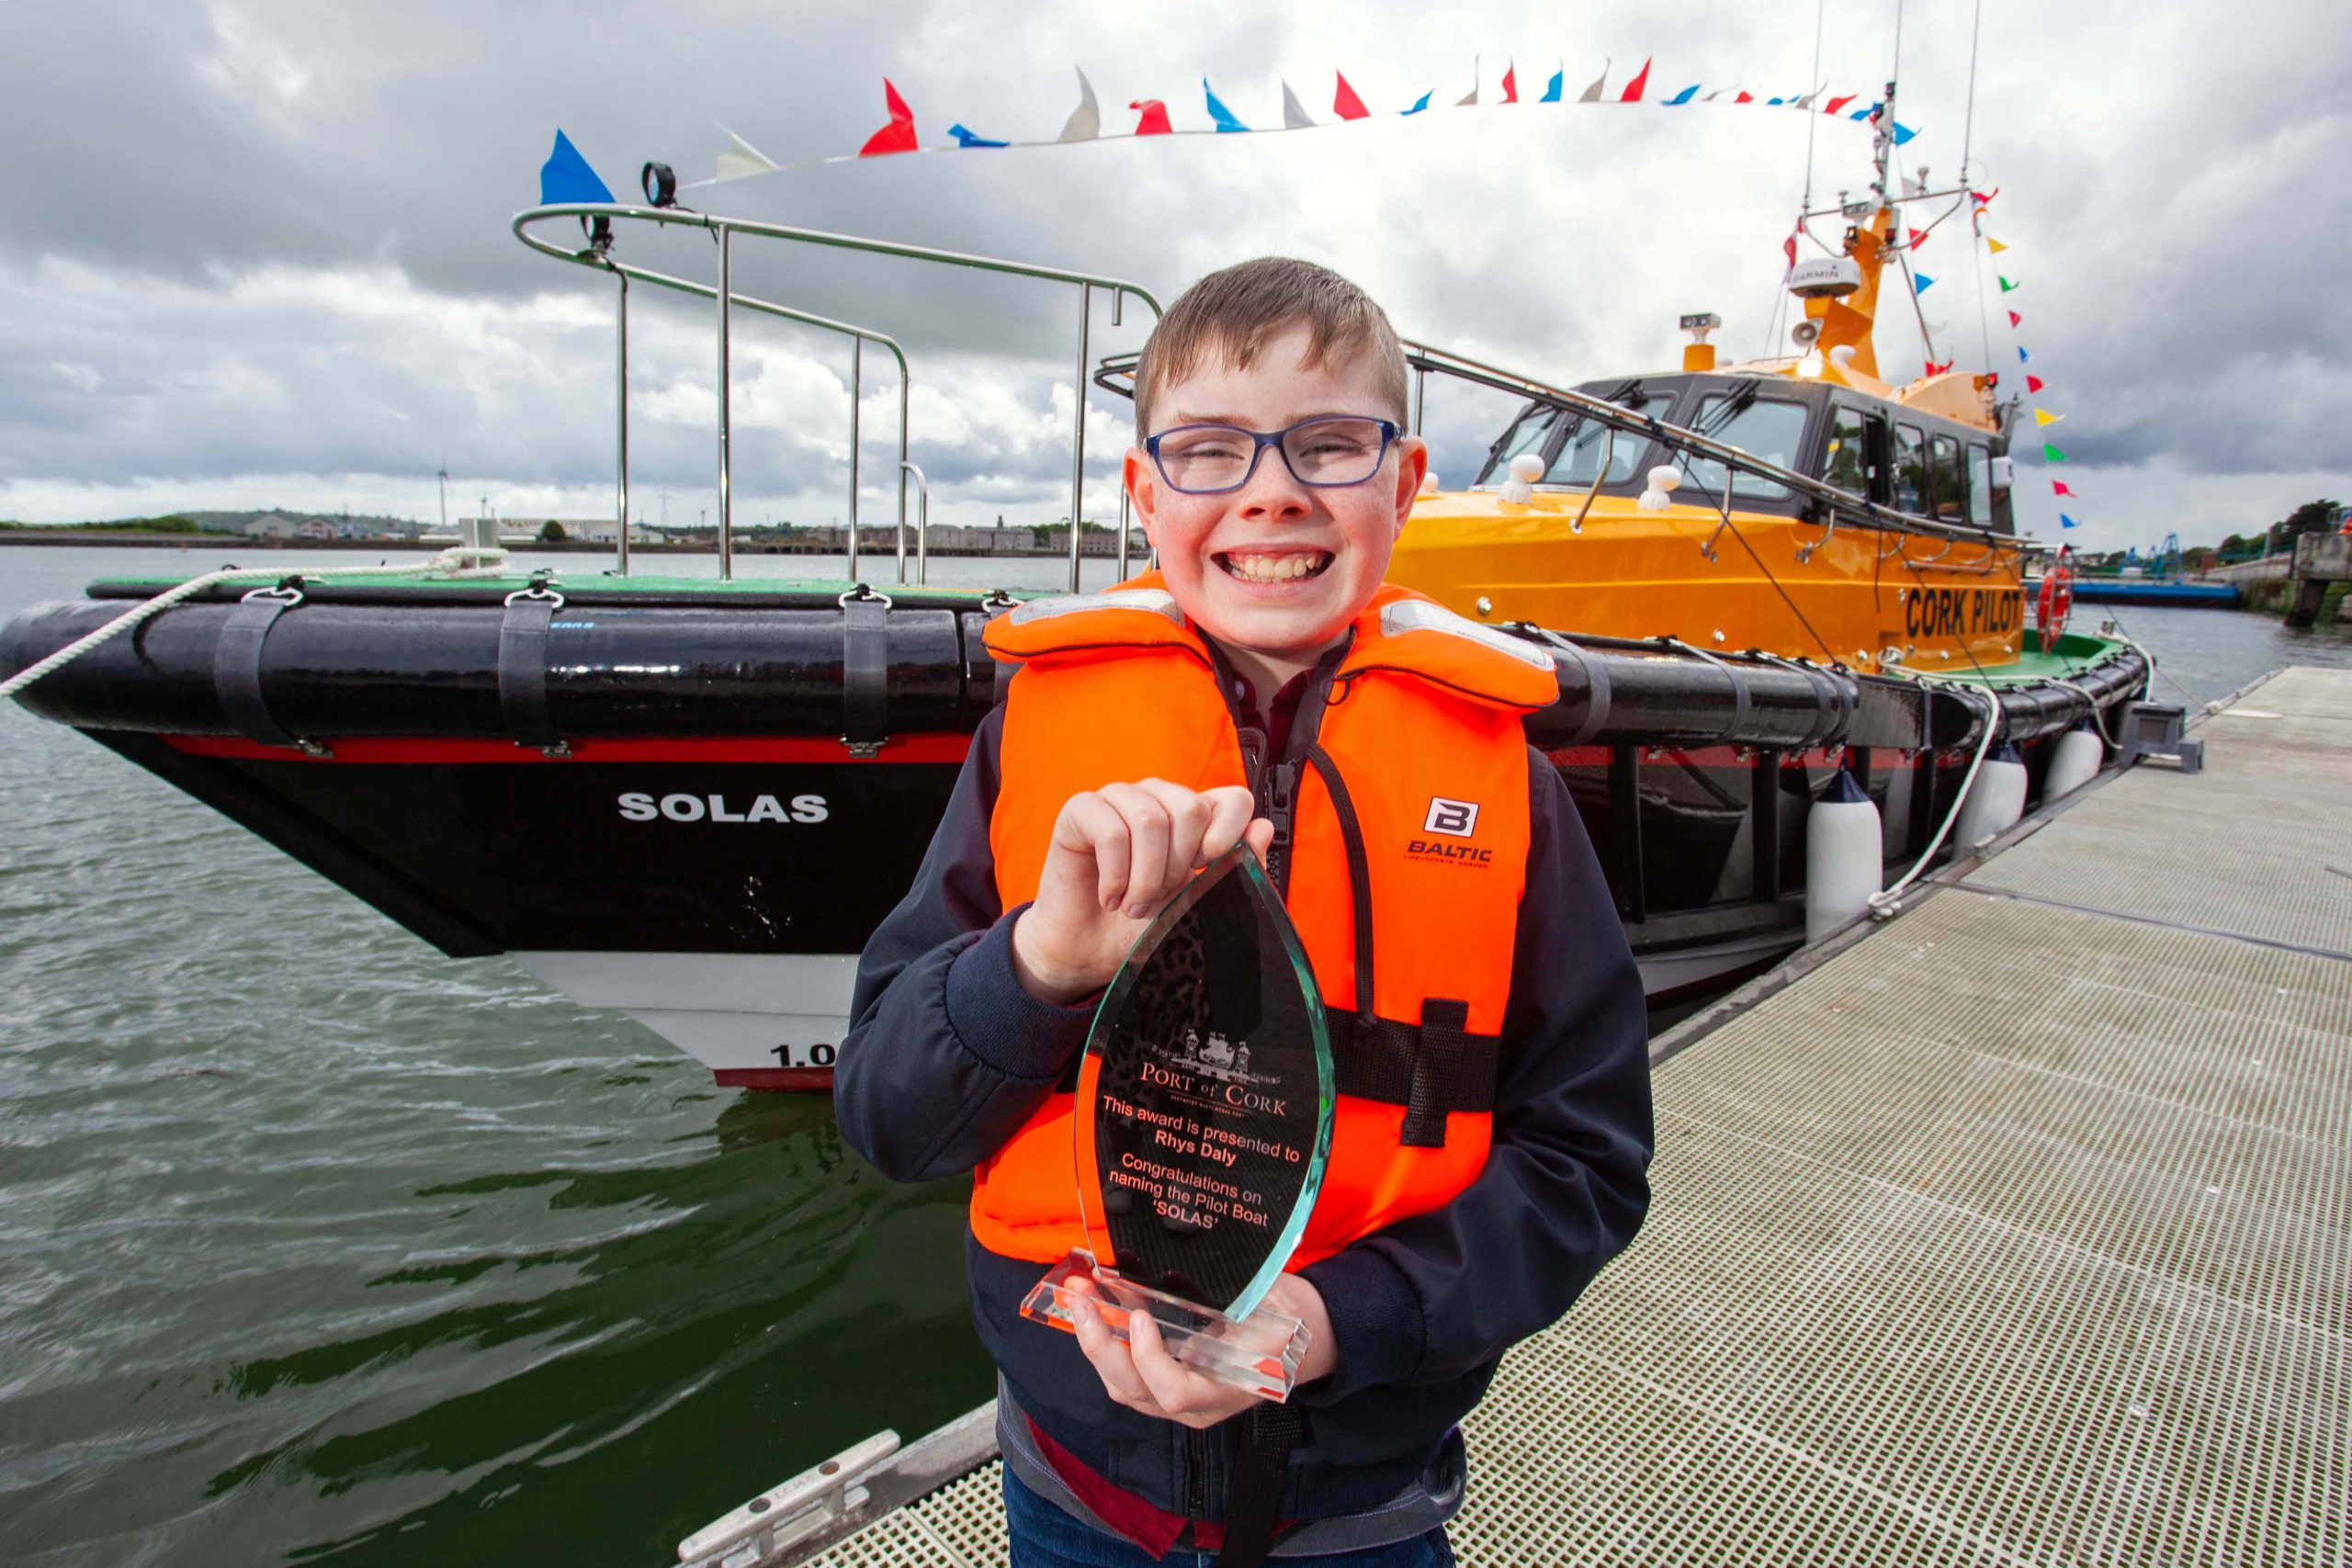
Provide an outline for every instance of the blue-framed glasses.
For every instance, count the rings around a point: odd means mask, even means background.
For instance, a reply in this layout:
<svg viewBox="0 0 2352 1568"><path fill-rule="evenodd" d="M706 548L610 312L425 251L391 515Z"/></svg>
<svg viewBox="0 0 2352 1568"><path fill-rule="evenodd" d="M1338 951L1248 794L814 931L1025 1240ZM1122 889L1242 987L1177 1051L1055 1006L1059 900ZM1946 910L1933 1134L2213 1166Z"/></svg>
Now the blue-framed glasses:
<svg viewBox="0 0 2352 1568"><path fill-rule="evenodd" d="M1355 416L1319 416L1275 432L1261 433L1226 424L1204 423L1177 426L1148 438L1143 445L1164 481L1174 491L1191 495L1234 491L1248 483L1265 448L1278 447L1292 475L1302 484L1318 488L1346 487L1366 482L1375 475L1401 432L1398 425L1387 420Z"/></svg>

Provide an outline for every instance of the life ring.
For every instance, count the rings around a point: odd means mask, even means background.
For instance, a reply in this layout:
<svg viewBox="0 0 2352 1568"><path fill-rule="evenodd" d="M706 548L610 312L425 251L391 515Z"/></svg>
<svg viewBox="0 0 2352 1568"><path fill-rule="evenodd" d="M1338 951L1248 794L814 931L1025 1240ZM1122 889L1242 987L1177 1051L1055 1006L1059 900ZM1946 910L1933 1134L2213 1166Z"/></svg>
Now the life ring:
<svg viewBox="0 0 2352 1568"><path fill-rule="evenodd" d="M2053 648L2058 638L2063 636L2071 608L2073 573L2071 568L2063 564L2054 564L2044 573L2037 602L2036 623L2041 648L2046 651Z"/></svg>

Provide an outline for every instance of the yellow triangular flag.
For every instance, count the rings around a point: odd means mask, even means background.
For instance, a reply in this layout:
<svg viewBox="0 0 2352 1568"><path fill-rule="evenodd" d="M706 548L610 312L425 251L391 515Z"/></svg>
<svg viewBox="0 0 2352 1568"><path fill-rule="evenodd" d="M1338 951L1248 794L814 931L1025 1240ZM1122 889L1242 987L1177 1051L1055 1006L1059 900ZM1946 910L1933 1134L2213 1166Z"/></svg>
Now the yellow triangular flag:
<svg viewBox="0 0 2352 1568"><path fill-rule="evenodd" d="M1998 254L2010 247L1988 235L1984 237L1991 254Z"/></svg>
<svg viewBox="0 0 2352 1568"><path fill-rule="evenodd" d="M2053 414L2038 407L2034 412L2038 426L2045 426L2061 422L2064 416L2061 414Z"/></svg>

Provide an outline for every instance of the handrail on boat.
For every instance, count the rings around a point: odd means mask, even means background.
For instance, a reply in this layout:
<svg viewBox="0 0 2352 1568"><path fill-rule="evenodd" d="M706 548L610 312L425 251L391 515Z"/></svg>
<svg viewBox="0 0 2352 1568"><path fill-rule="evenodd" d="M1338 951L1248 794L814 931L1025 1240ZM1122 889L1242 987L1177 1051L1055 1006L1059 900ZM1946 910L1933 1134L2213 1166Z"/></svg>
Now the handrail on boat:
<svg viewBox="0 0 2352 1568"><path fill-rule="evenodd" d="M1589 416L1612 430L1661 441L1697 456L1782 485L1826 509L1832 532L1839 516L1875 528L1977 541L1994 553L2009 547L2023 555L2046 554L2048 547L2034 540L1985 528L1957 525L1883 506L1695 431L1655 421L1589 393L1566 389L1408 339L1403 341L1408 367L1419 377L1431 371ZM1132 396L1136 355L1105 356L1094 378L1097 385L1116 394ZM1828 540L1826 532L1815 547Z"/></svg>
<svg viewBox="0 0 2352 1568"><path fill-rule="evenodd" d="M1159 317L1162 308L1149 290L1131 281L1057 267L698 212L681 208L562 202L531 208L515 214L510 228L519 241L543 254L615 275L620 285L617 321L619 567L624 576L628 570L627 288L633 279L718 302L718 547L721 580L731 580L729 319L733 305L845 335L852 339L851 491L847 536L850 577L858 576L858 412L862 398L862 348L870 342L890 350L899 372L898 526L902 582L910 380L905 352L890 335L734 291L729 278L732 238L738 235L825 246L1074 285L1080 288L1079 374L1070 520L1070 590L1080 589L1084 459L1086 367L1093 291L1111 291L1114 326L1121 324L1124 299L1133 295ZM718 245L717 283L711 286L617 260L611 254L613 219L702 229L713 234ZM531 225L557 219L577 219L589 232L588 243L576 250L530 233Z"/></svg>
<svg viewBox="0 0 2352 1568"><path fill-rule="evenodd" d="M921 467L902 458L900 464L901 475L911 474L916 481L918 493L917 570L916 582L919 587L927 583L928 479ZM906 549L904 522L901 514L897 535L898 582L906 583Z"/></svg>

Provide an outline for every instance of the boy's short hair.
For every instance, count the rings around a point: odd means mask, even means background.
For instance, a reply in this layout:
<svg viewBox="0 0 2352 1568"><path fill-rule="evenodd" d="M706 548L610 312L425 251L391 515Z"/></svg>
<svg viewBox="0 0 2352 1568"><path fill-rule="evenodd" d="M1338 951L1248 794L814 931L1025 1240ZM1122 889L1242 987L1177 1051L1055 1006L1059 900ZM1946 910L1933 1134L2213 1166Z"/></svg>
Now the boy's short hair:
<svg viewBox="0 0 2352 1568"><path fill-rule="evenodd" d="M1270 256L1250 260L1207 275L1187 288L1159 321L1144 346L1136 369L1135 414L1137 441L1149 434L1153 402L1159 391L1188 378L1212 353L1238 368L1248 368L1269 339L1289 326L1304 322L1310 334L1303 364L1313 367L1336 356L1371 355L1379 370L1381 393L1399 425L1407 422L1407 367L1401 344L1383 310L1353 283L1325 267L1304 260Z"/></svg>

